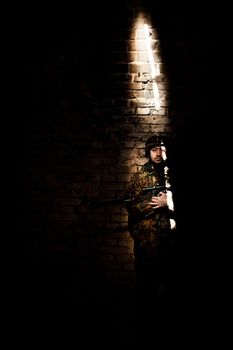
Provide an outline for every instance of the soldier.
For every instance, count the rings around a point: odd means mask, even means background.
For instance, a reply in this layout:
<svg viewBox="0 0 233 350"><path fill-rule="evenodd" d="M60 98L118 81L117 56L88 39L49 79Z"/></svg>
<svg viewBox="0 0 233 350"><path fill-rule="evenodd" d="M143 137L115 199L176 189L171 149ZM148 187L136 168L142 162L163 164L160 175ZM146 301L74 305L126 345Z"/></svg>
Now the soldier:
<svg viewBox="0 0 233 350"><path fill-rule="evenodd" d="M161 296L165 295L168 285L169 257L169 253L171 238L176 227L174 216L174 206L169 175L169 170L167 158L167 141L165 136L158 134L150 137L145 144L145 156L148 160L139 171L132 175L129 185L126 192L126 197L133 199L127 203L129 231L134 241L134 253L137 291L144 298L148 298L153 295ZM149 190L149 196L144 194L147 187ZM144 198L137 202L136 198Z"/></svg>

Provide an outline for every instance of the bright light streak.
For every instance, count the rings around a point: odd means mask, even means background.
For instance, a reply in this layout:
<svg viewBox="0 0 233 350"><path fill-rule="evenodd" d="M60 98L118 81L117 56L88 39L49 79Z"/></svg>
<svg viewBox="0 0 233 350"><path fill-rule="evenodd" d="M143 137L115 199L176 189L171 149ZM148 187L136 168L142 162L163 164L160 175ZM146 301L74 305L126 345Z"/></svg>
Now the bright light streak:
<svg viewBox="0 0 233 350"><path fill-rule="evenodd" d="M144 29L146 45L147 53L151 67L151 78L153 79L155 78L157 74L156 73L155 64L151 47L151 42L150 37L149 28L147 24L144 24Z"/></svg>
<svg viewBox="0 0 233 350"><path fill-rule="evenodd" d="M160 106L160 102L158 85L157 84L155 80L156 76L160 75L159 74L159 70L155 63L152 50L151 47L151 42L149 28L147 24L144 24L144 30L146 45L146 49L151 69L151 77L153 88L153 93L155 105L156 109L159 110Z"/></svg>

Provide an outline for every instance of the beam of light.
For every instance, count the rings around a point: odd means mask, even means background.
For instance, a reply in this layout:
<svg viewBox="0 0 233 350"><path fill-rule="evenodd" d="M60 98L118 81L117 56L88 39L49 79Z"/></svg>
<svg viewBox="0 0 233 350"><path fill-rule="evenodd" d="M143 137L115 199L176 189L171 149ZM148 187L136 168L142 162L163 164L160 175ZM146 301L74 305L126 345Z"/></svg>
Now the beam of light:
<svg viewBox="0 0 233 350"><path fill-rule="evenodd" d="M152 50L151 47L151 42L149 28L147 24L144 24L143 28L144 28L145 41L147 54L150 65L151 71L151 77L153 89L153 93L156 111L160 109L160 104L159 91L158 86L155 80L155 79L160 73L158 68L158 64L156 67L155 63Z"/></svg>
<svg viewBox="0 0 233 350"><path fill-rule="evenodd" d="M155 64L151 47L150 35L149 28L147 24L144 24L144 29L145 37L146 47L147 53L151 68L151 78L154 79L157 75L156 69L155 68Z"/></svg>

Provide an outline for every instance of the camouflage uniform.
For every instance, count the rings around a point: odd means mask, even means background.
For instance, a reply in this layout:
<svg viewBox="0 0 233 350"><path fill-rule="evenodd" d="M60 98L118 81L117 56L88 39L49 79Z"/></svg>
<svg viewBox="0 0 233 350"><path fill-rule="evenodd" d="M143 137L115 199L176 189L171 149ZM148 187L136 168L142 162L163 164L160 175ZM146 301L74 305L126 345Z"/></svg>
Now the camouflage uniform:
<svg viewBox="0 0 233 350"><path fill-rule="evenodd" d="M134 240L135 270L136 268L137 280L138 284L144 288L151 286L158 287L165 275L167 247L168 236L171 231L170 224L170 210L166 207L156 209L152 211L151 207L148 203L150 198L146 198L141 201L133 201L128 203L127 208L129 215L129 231ZM132 176L131 180L126 193L128 198L136 198L142 194L142 188L149 186L160 185L164 186L165 184L164 168L165 164L153 166L152 162L146 162L139 171Z"/></svg>

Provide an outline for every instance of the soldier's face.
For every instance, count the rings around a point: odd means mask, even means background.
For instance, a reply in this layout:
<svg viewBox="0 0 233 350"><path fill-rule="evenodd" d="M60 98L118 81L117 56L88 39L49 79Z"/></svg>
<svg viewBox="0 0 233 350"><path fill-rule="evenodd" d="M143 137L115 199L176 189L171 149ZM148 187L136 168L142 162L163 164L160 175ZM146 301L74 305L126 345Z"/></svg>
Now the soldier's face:
<svg viewBox="0 0 233 350"><path fill-rule="evenodd" d="M157 164L158 164L166 160L166 150L164 146L155 146L157 147L153 147L150 151L150 157L152 161L153 162Z"/></svg>

